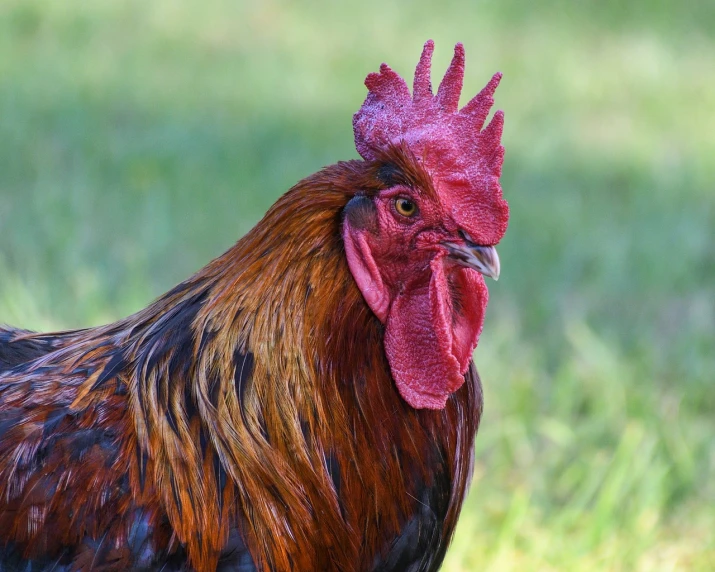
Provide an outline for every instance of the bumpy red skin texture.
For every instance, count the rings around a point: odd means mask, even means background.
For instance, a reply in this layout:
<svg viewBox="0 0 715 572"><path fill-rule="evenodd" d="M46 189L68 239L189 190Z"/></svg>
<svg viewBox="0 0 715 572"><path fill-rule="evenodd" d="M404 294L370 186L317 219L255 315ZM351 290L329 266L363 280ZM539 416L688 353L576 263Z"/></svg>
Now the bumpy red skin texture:
<svg viewBox="0 0 715 572"><path fill-rule="evenodd" d="M481 333L489 293L482 277L476 270L460 267L450 260L444 242L464 243L464 231L477 245L497 245L506 231L509 213L499 182L504 152L500 142L504 115L499 111L482 131L501 75L497 73L484 89L459 111L458 106L464 71L464 50L460 43L436 95L431 94L430 67L433 43L426 44L415 74L413 96L403 79L383 63L379 73L370 74L365 82L370 93L353 120L357 150L367 160L377 159L381 151L395 145L409 150L418 169L427 173L432 187L429 192L399 187L388 189L374 198L378 221L375 229L352 228L348 220L344 227L344 241L350 270L367 303L385 326L385 350L396 385L404 399L415 408L443 409L450 394L460 387ZM419 214L409 220L394 211L394 198L403 195L418 204Z"/></svg>
<svg viewBox="0 0 715 572"><path fill-rule="evenodd" d="M415 408L442 409L451 393L461 387L481 330L488 297L483 278L474 270L463 268L453 270L454 280L459 281L463 292L469 293L464 298L468 303L467 310L460 314L454 312L452 299L449 293L444 257L438 256L431 261L432 275L427 287L410 291L396 297L387 321L385 348L398 389L405 400Z"/></svg>
<svg viewBox="0 0 715 572"><path fill-rule="evenodd" d="M396 187L382 192L375 199L377 224L374 230L353 228L347 220L343 232L347 258L351 272L366 301L375 314L385 325L385 350L397 388L404 399L415 408L442 409L450 394L461 386L481 331L488 298L488 293L483 277L475 270L456 265L447 255L443 242L450 239L458 241L455 224L439 202L404 187ZM400 215L394 211L394 200L398 197L408 198L418 204L419 214L412 220Z"/></svg>
<svg viewBox="0 0 715 572"><path fill-rule="evenodd" d="M465 54L461 44L457 44L452 62L434 97L431 90L430 71L433 44L430 40L426 45L415 73L413 96L404 80L386 64L382 64L380 72L368 75L365 82L370 92L353 120L356 148L363 158L370 161L389 145L406 145L432 177L449 215L479 244L490 245L498 243L505 233L508 223L508 204L503 198L499 182L504 154L501 138L505 116L498 110L488 125L482 129L494 101L493 94L501 79L501 74L495 74L482 91L459 110L458 105L463 81Z"/></svg>

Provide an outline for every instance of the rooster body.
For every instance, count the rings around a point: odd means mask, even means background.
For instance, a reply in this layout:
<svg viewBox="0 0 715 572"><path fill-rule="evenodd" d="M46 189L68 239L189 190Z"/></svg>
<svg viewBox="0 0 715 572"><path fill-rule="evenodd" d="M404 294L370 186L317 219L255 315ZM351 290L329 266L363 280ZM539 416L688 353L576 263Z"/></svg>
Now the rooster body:
<svg viewBox="0 0 715 572"><path fill-rule="evenodd" d="M380 281L394 299L385 309L361 270L368 247L379 262L382 256L366 242L382 234L380 201L395 188L420 189L436 201L439 195L435 179L406 144L389 144L369 160L338 163L302 181L280 199L257 226L227 252L139 313L108 326L53 334L0 328L0 570L324 570L427 571L439 568L454 530L471 475L473 446L482 408L481 385L470 356L482 323L462 349L458 330L452 347L469 354L463 365L457 361L459 384L446 368L443 382L432 374L429 387L404 364L404 350L394 348L395 328L412 340L412 323L392 314L408 293L407 310L428 290L433 301L436 249L418 260L406 255L404 264L418 269L419 278L394 288L387 272ZM476 274L464 274L461 266L444 262L454 328L461 328L461 315L476 315L462 280L476 280ZM488 248L465 242L477 255ZM426 221L430 206L420 201Z"/></svg>

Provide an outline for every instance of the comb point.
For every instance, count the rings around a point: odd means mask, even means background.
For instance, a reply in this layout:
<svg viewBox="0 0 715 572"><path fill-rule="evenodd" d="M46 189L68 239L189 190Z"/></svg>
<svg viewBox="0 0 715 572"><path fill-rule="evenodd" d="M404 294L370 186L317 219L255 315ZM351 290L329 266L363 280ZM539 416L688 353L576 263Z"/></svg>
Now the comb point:
<svg viewBox="0 0 715 572"><path fill-rule="evenodd" d="M424 45L423 50L415 71L413 86L413 98L416 103L419 102L432 99L431 74L431 61L434 48L434 41L428 40Z"/></svg>
<svg viewBox="0 0 715 572"><path fill-rule="evenodd" d="M490 110L494 103L493 95L501 80L503 73L497 72L492 77L485 87L464 106L460 111L460 115L466 116L470 117L476 130L481 130L485 122Z"/></svg>
<svg viewBox="0 0 715 572"><path fill-rule="evenodd" d="M503 132L504 120L504 114L502 110L497 110L489 123L482 133L481 142L484 149L493 149L500 146L501 137Z"/></svg>
<svg viewBox="0 0 715 572"><path fill-rule="evenodd" d="M465 51L462 43L456 43L454 50L454 55L450 64L438 89L437 97L437 101L439 105L444 111L454 113L457 109L463 84L465 60Z"/></svg>

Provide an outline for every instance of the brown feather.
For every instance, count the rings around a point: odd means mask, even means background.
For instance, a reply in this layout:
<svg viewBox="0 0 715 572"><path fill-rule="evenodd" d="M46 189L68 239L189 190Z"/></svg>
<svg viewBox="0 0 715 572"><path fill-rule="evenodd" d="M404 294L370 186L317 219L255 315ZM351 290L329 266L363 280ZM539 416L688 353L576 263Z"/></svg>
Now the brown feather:
<svg viewBox="0 0 715 572"><path fill-rule="evenodd" d="M356 193L371 195L387 185L384 177L399 178L432 193L429 178L405 149L395 148L374 161L338 163L301 182L275 203L260 223L225 254L141 312L112 325L66 334L48 354L0 373L0 541L21 546L26 558L42 555L61 559L63 550L75 546L73 567L90 570L100 557L103 566L130 566L137 557L130 539L136 513L150 526L152 550L170 555L184 549L196 571L215 570L232 529L239 530L259 570L348 570L372 568L420 507L422 490L445 478L448 507L431 567L438 566L453 532L470 475L473 443L481 411L481 389L474 369L443 411L414 410L398 396L383 350L383 328L364 301L347 267L340 231L343 207Z"/></svg>

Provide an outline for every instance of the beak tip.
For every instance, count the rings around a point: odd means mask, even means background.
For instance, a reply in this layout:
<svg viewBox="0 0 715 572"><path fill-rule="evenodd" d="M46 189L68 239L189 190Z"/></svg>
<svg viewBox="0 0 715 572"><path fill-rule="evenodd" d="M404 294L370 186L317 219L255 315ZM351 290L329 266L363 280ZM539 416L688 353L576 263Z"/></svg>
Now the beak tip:
<svg viewBox="0 0 715 572"><path fill-rule="evenodd" d="M495 247L492 246L484 248L483 253L485 254L483 262L486 271L482 273L496 281L498 281L500 276L500 260Z"/></svg>
<svg viewBox="0 0 715 572"><path fill-rule="evenodd" d="M484 246L468 243L464 245L456 243L445 243L458 264L471 268L492 279L498 282L500 275L500 261L495 246Z"/></svg>
<svg viewBox="0 0 715 572"><path fill-rule="evenodd" d="M500 261L497 254L495 249L494 253L495 259L495 263L493 271L491 277L496 281L498 281L500 277Z"/></svg>

